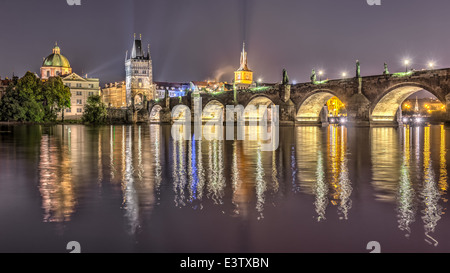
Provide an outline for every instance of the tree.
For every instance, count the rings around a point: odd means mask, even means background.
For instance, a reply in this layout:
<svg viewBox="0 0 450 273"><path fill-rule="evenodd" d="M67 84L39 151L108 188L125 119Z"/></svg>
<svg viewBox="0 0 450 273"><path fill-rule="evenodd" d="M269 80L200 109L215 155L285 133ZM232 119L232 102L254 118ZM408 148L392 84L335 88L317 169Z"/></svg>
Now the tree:
<svg viewBox="0 0 450 273"><path fill-rule="evenodd" d="M88 97L87 102L84 108L84 111L82 119L83 122L94 124L100 124L105 122L107 117L107 109L105 104L101 101L101 97L98 95L95 95Z"/></svg>
<svg viewBox="0 0 450 273"><path fill-rule="evenodd" d="M42 91L42 102L44 107L45 113L45 119L48 121L55 121L57 117L57 113L71 107L71 95L70 88L64 85L63 80L59 77L51 77L44 83Z"/></svg>
<svg viewBox="0 0 450 273"><path fill-rule="evenodd" d="M18 121L41 122L44 120L44 112L43 105L39 102L42 98L41 92L42 90L42 81L31 72L27 72L17 83L15 86L9 86L6 91L0 102L0 117L2 120L13 121Z"/></svg>
<svg viewBox="0 0 450 273"><path fill-rule="evenodd" d="M57 116L57 112L65 108L70 107L70 100L71 94L69 88L65 86L60 77L54 77L50 78L44 84L34 73L28 72L14 84L8 87L5 94L0 101L0 119L10 121L34 122L55 121Z"/></svg>

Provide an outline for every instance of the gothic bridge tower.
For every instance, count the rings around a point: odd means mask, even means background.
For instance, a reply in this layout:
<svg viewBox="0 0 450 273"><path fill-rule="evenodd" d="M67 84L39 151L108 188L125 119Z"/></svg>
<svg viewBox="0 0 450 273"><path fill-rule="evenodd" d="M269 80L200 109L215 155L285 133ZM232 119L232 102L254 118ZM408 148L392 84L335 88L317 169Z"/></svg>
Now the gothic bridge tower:
<svg viewBox="0 0 450 273"><path fill-rule="evenodd" d="M127 105L130 109L137 110L142 109L147 101L154 99L154 88L152 74L152 61L150 55L150 46L147 47L147 52L145 53L142 47L142 36L141 34L138 40L134 34L134 41L130 57L127 52L125 60L126 82L126 89Z"/></svg>

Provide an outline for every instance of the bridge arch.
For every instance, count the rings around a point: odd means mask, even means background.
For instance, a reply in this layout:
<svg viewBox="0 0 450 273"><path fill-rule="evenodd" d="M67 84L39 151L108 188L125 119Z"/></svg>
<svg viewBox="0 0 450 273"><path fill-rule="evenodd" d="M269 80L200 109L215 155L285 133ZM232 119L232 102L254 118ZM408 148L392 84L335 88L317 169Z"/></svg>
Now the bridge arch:
<svg viewBox="0 0 450 273"><path fill-rule="evenodd" d="M212 100L211 100L203 107L202 112L202 121L217 121L222 120L222 122L225 118L225 107L222 102L214 99Z"/></svg>
<svg viewBox="0 0 450 273"><path fill-rule="evenodd" d="M266 96L262 95L258 95L251 98L245 107L244 112L245 120L259 120L264 116L266 108L267 110L267 120L271 120L272 116L271 109L272 105L276 105L275 104L271 99Z"/></svg>
<svg viewBox="0 0 450 273"><path fill-rule="evenodd" d="M445 102L445 98L438 93L432 88L423 84L419 83L410 82L406 82L392 86L386 90L380 95L377 98L372 104L370 114L370 118L371 122L396 122L397 113L400 107L405 100L410 96L419 91L423 90L427 91L435 96L443 103Z"/></svg>
<svg viewBox="0 0 450 273"><path fill-rule="evenodd" d="M162 109L162 107L160 105L156 104L151 107L149 117L149 121L152 123L159 122L161 121L160 117L160 113Z"/></svg>
<svg viewBox="0 0 450 273"><path fill-rule="evenodd" d="M321 121L320 116L323 109L326 104L331 98L336 97L340 99L338 95L334 91L326 89L322 89L320 90L316 90L312 92L307 96L303 99L299 105L297 112L296 119L298 122L307 123L318 123Z"/></svg>
<svg viewBox="0 0 450 273"><path fill-rule="evenodd" d="M144 95L142 93L138 93L134 96L133 101L134 99L134 105L135 109L138 109L139 110L143 108L144 99Z"/></svg>

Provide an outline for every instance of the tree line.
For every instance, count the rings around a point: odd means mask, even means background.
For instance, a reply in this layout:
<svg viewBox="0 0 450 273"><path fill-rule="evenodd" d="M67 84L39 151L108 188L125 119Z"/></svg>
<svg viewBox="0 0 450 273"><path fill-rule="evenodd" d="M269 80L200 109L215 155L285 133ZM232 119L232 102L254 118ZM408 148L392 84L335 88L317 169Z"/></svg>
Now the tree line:
<svg viewBox="0 0 450 273"><path fill-rule="evenodd" d="M64 122L65 109L71 108L71 95L70 88L64 85L61 77L50 77L47 81L43 81L31 72L27 72L23 77L11 83L7 88L0 101L0 121L28 122L38 123L55 122L58 117L58 113L61 113L61 117ZM88 98L83 116L82 121L88 123L102 123L106 121L107 112L106 107L99 96L95 95Z"/></svg>

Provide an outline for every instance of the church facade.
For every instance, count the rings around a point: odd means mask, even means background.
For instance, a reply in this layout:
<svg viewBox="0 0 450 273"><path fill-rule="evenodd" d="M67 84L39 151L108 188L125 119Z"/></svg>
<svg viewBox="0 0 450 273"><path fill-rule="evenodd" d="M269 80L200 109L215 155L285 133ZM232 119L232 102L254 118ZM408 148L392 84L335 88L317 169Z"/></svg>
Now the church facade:
<svg viewBox="0 0 450 273"><path fill-rule="evenodd" d="M99 79L95 78L82 77L73 72L69 62L67 58L61 54L61 50L56 43L51 54L44 59L41 69L41 79L45 81L52 77L61 77L64 84L70 89L71 95L71 108L63 110L65 119L80 119L83 114L85 105L89 96L96 95L100 95L101 93L99 85ZM58 115L61 117L62 113Z"/></svg>

